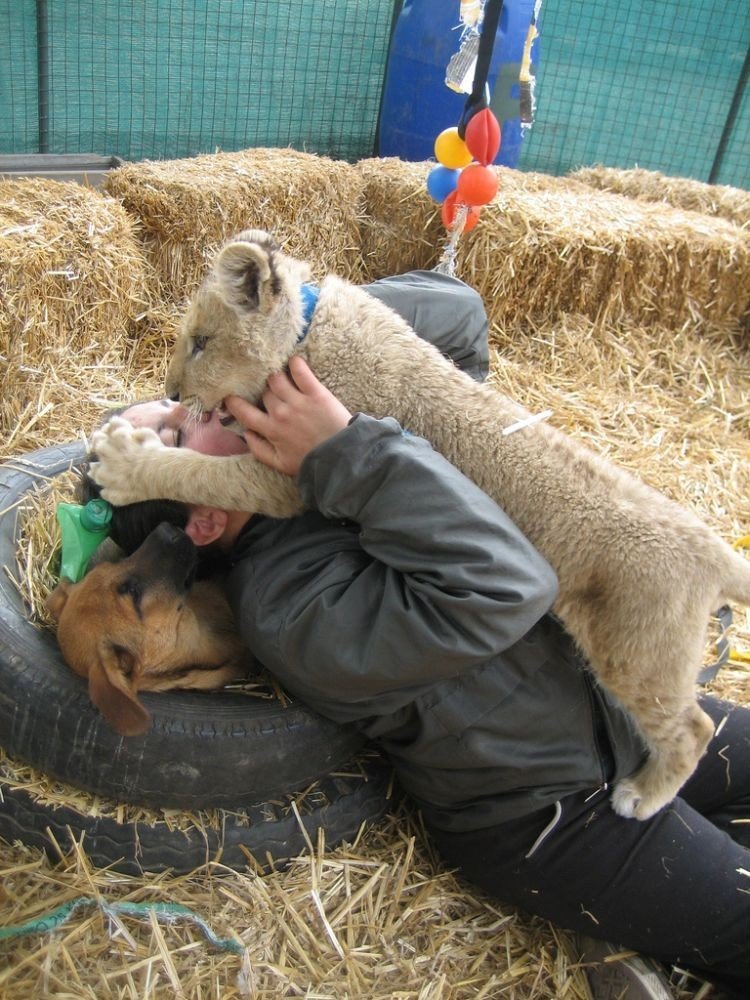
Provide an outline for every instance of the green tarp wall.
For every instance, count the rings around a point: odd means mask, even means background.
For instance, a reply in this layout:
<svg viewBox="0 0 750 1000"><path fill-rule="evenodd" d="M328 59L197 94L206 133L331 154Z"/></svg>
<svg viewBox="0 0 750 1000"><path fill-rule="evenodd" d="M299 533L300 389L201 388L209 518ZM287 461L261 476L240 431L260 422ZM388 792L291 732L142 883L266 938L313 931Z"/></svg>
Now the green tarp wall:
<svg viewBox="0 0 750 1000"><path fill-rule="evenodd" d="M353 161L376 153L377 122L394 6L393 0L100 0L0 0L0 153L95 153L128 159L167 158L254 146L289 146ZM541 41L536 91L536 121L525 140L520 168L560 174L581 165L635 166L750 188L750 98L747 93L747 56L750 45L750 0L544 0L539 18ZM454 5L458 24L459 0L433 0Z"/></svg>

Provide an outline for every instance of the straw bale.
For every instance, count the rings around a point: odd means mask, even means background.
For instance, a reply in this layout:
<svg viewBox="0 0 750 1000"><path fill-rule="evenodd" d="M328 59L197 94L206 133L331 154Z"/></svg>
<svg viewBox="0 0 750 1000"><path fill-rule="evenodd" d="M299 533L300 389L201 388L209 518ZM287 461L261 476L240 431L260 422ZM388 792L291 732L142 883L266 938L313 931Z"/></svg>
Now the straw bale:
<svg viewBox="0 0 750 1000"><path fill-rule="evenodd" d="M534 191L501 190L492 204L484 209L479 224L458 243L458 274L480 291L494 318L508 323L516 320L553 321L560 313L578 313L609 324L624 322L680 327L686 323L719 323L746 318L750 304L750 234L722 220L592 190L585 194L556 187Z"/></svg>
<svg viewBox="0 0 750 1000"><path fill-rule="evenodd" d="M366 280L374 280L413 269L433 267L439 259L445 234L440 218L440 209L427 193L425 180L432 164L407 162L394 158L360 160L355 166L362 178L365 209L361 222L361 242L363 266Z"/></svg>
<svg viewBox="0 0 750 1000"><path fill-rule="evenodd" d="M359 214L361 210L361 180L351 164L288 149L252 149L170 161L129 163L107 174L103 189L119 200L139 222L146 247L160 277L163 299L178 304L190 296L206 272L209 261L222 241L244 228L253 227L270 230L289 253L307 259L320 274L330 270L357 281L359 274Z"/></svg>
<svg viewBox="0 0 750 1000"><path fill-rule="evenodd" d="M695 211L721 217L740 226L747 226L750 222L750 192L733 186L708 184L694 179L668 176L660 172L640 168L622 169L599 166L593 166L573 171L567 176L596 188L642 200L664 202L687 211Z"/></svg>
<svg viewBox="0 0 750 1000"><path fill-rule="evenodd" d="M140 318L148 307L149 265L133 232L133 223L118 202L80 185L39 179L0 182L0 455L14 453L24 437L28 447L76 436L75 414L56 410L61 400L90 393L97 384L104 384L138 354Z"/></svg>
<svg viewBox="0 0 750 1000"><path fill-rule="evenodd" d="M560 313L578 313L603 322L631 322L681 326L684 322L722 322L746 318L750 309L750 234L723 220L596 191L576 180L499 168L500 190L491 204L483 208L478 226L458 240L455 272L481 293L493 322L553 322ZM404 163L395 159L370 159L356 165L364 178L366 211L361 239L366 273L370 279L416 267L433 267L448 243L438 207L426 193L425 180L434 163Z"/></svg>
<svg viewBox="0 0 750 1000"><path fill-rule="evenodd" d="M94 427L99 424L106 410L139 399L159 398L163 393L164 378L160 368L139 366L136 352L132 351L124 360L114 350L99 357L87 357L82 351L77 362L74 356L63 363L58 359L53 363L42 362L24 367L22 371L12 371L1 380L5 385L6 396L0 399L0 418L3 430L0 436L0 460L57 443L86 439Z"/></svg>
<svg viewBox="0 0 750 1000"><path fill-rule="evenodd" d="M394 158L372 158L359 161L355 166L363 178L365 210L361 221L363 269L367 280L373 280L415 268L429 268L438 263L446 242L446 233L440 217L440 206L431 199L426 188L427 173L437 165L431 161L413 163ZM495 167L503 190L586 190L586 186L567 178L557 178L534 172L527 173L504 167Z"/></svg>

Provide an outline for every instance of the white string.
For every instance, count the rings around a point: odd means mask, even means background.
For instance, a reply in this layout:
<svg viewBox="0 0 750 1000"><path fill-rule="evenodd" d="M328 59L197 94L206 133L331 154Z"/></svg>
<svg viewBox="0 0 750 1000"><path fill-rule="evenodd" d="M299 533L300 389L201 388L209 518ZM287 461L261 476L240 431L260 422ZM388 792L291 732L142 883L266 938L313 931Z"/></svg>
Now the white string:
<svg viewBox="0 0 750 1000"><path fill-rule="evenodd" d="M464 228L468 216L469 208L464 204L458 204L452 225L449 230L449 239L440 260L433 271L451 276L455 276L456 267L457 245Z"/></svg>

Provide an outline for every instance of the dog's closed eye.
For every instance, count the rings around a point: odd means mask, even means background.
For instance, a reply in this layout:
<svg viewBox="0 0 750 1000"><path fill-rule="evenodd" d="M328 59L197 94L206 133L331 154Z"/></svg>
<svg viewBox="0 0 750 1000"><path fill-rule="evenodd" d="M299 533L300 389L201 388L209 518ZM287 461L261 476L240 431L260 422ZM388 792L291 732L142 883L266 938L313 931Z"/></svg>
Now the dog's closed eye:
<svg viewBox="0 0 750 1000"><path fill-rule="evenodd" d="M136 611L140 611L142 596L142 590L140 582L136 577L128 577L118 584L117 593L122 596L130 598Z"/></svg>

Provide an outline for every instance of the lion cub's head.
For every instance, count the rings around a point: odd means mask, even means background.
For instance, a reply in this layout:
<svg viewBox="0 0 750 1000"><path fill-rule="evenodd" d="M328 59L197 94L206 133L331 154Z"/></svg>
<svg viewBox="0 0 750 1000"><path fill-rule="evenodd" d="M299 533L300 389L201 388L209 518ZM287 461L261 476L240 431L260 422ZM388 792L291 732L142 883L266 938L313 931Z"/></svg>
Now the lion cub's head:
<svg viewBox="0 0 750 1000"><path fill-rule="evenodd" d="M269 374L284 368L301 334L302 314L300 287L310 276L308 266L285 255L267 232L247 229L223 246L206 278L194 296L185 314L167 375L166 392L171 398L177 398L195 415L213 410L230 394L239 395L252 402L258 401Z"/></svg>

